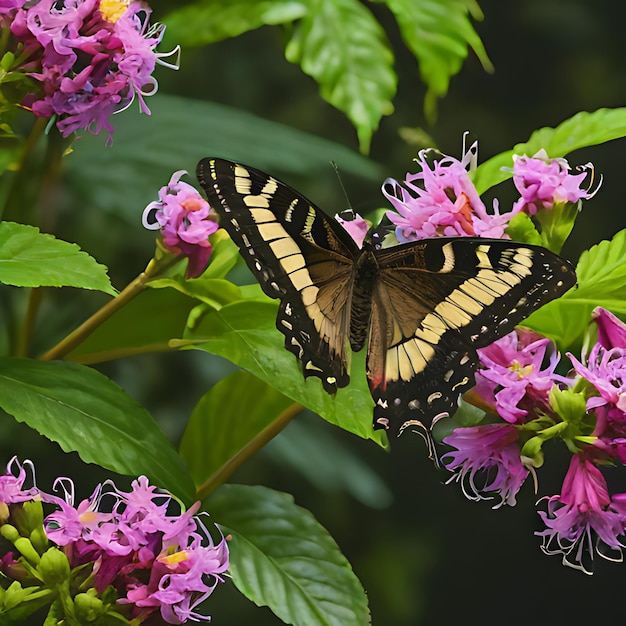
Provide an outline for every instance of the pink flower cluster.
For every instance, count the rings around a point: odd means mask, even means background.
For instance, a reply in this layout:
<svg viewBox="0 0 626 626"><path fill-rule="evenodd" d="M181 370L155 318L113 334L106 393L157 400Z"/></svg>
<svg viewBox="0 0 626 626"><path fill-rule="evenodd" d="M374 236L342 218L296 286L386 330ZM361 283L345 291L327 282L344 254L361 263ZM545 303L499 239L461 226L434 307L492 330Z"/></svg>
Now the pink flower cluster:
<svg viewBox="0 0 626 626"><path fill-rule="evenodd" d="M141 623L157 611L165 622L174 624L211 619L195 609L210 596L230 565L228 547L223 536L217 544L200 517L196 515L200 502L181 514L180 506L169 494L159 491L143 476L134 481L129 492L120 491L110 481L98 486L90 497L74 506L74 485L69 479L61 478L54 485L64 490L63 498L43 492L35 487L24 489L25 470L13 459L8 466L6 476L0 478L0 503L6 506L31 501L54 505L57 509L45 518L44 525L46 538L62 550L72 572L79 573L100 597L113 591L117 600L118 619L131 618ZM19 552L10 550L1 556L0 568L9 577L20 570L20 561L34 549L24 547L25 537L20 537ZM0 515L0 527L10 518ZM39 563L39 557L35 554L32 563ZM64 575L59 567L56 576ZM20 519L25 519L28 515L22 512Z"/></svg>
<svg viewBox="0 0 626 626"><path fill-rule="evenodd" d="M112 114L126 108L137 98L142 112L150 113L143 97L156 93L157 83L151 75L160 56L155 50L163 35L164 27L158 25L152 28L148 26L149 8L137 0L40 0L33 2L22 0L4 0L0 6L0 15L4 15L3 23L10 21L10 30L21 51L21 69L40 83L40 90L27 96L23 104L31 109L36 116L48 118L56 117L56 125L65 137L78 130L87 130L96 135L105 128L110 143L113 128L109 120Z"/></svg>
<svg viewBox="0 0 626 626"><path fill-rule="evenodd" d="M569 173L570 167L566 159L558 158L549 158L544 149L537 152L533 157L514 155L513 181L521 196L514 206L513 212L522 210L532 216L541 208L550 209L556 204L563 203L576 203L580 200L590 198L593 194L580 187L587 175L587 171L583 171L579 174L573 175Z"/></svg>
<svg viewBox="0 0 626 626"><path fill-rule="evenodd" d="M213 248L208 238L218 230L217 216L195 188L179 180L187 171L181 170L173 174L168 184L159 190L159 200L151 203L144 209L142 220L144 227L152 230L161 229L164 245L171 253L183 255L189 259L185 278L196 278L206 269ZM153 213L155 221L151 221Z"/></svg>
<svg viewBox="0 0 626 626"><path fill-rule="evenodd" d="M518 330L478 352L482 367L478 371L475 391L504 422L456 429L443 441L456 449L442 456L443 464L454 473L451 479L462 483L466 494L473 499L486 499L500 496L500 504L515 504L515 497L529 473L542 464L541 447L545 441L558 437L565 441L573 456L560 493L543 499L545 506L540 515L547 528L540 533L546 554L562 554L564 563L590 573L594 554L620 561L626 538L626 493L610 495L600 467L626 464L626 325L607 310L598 307L593 314L599 337L587 356L579 360L568 353L573 368L567 378L555 373L559 358L552 342L529 331ZM554 397L560 393L567 397L561 402Z"/></svg>
<svg viewBox="0 0 626 626"><path fill-rule="evenodd" d="M411 241L440 236L474 236L498 238L509 238L505 231L512 217L522 211L534 216L539 205L548 211L561 202L574 202L592 195L579 187L587 174L571 175L566 159L549 159L543 150L532 157L514 157L513 176L514 182L521 195L508 213L499 213L497 199L493 204L492 213L487 210L471 180L467 168L476 151L475 144L460 161L450 156L432 159L432 151L421 151L416 160L421 170L416 173L408 173L402 184L391 177L384 182L382 192L396 210L387 212L387 216L396 227L396 238L401 242Z"/></svg>

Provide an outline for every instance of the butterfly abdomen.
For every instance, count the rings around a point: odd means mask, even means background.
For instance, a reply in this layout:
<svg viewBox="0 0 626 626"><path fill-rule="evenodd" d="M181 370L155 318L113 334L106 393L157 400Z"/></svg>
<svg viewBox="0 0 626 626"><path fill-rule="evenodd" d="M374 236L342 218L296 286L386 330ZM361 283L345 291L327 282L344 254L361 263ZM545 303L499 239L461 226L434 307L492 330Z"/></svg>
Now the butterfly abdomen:
<svg viewBox="0 0 626 626"><path fill-rule="evenodd" d="M350 316L350 344L353 351L361 350L366 340L371 318L371 305L373 292L378 272L378 266L374 254L368 249L364 249L356 261L354 266L352 284L352 296Z"/></svg>

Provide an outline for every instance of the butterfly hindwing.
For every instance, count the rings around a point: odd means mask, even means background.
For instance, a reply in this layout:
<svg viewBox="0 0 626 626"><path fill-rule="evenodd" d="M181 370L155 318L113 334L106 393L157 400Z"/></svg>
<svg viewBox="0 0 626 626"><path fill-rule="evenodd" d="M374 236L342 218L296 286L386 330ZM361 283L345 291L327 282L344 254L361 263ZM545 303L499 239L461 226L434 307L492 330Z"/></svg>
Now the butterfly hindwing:
<svg viewBox="0 0 626 626"><path fill-rule="evenodd" d="M429 428L432 420L454 413L458 405L459 395L473 386L477 359L476 349L485 346L506 334L537 308L568 290L575 282L575 275L569 263L544 248L502 240L460 238L437 238L375 251L380 270L372 301L372 313L367 364L368 380L375 403L374 428L389 428L393 432L401 432L406 424L419 423Z"/></svg>
<svg viewBox="0 0 626 626"><path fill-rule="evenodd" d="M349 383L347 341L349 332L350 298L353 262L359 249L340 225L328 217L299 193L259 170L220 159L204 159L198 165L197 174L211 204L220 216L220 223L239 247L243 257L266 294L281 301L276 326L285 336L285 347L302 361L304 376L318 376L329 393Z"/></svg>

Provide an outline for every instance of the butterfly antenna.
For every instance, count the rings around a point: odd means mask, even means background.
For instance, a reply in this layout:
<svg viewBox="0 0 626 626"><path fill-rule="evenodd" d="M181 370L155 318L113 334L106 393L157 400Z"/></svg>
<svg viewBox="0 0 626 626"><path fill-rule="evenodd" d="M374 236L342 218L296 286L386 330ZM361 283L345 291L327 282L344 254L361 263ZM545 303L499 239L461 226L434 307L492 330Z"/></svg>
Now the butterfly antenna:
<svg viewBox="0 0 626 626"><path fill-rule="evenodd" d="M344 185L342 179L337 163L331 160L331 165L334 170L341 189L344 195L348 209L347 210L351 212L353 216L355 213L350 201L348 194Z"/></svg>

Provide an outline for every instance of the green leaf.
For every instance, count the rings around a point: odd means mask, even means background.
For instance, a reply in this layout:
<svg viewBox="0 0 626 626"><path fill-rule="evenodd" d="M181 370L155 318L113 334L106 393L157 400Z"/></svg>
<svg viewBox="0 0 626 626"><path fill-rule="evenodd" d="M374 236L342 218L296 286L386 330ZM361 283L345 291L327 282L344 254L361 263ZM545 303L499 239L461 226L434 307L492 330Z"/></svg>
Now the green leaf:
<svg viewBox="0 0 626 626"><path fill-rule="evenodd" d="M482 12L474 0L383 0L396 17L404 42L418 60L421 77L428 87L424 105L427 119L434 123L436 116L437 100L447 94L450 78L459 72L468 53L468 46L474 50L485 70L492 72L493 68L482 42L470 20L470 14L476 19L482 19Z"/></svg>
<svg viewBox="0 0 626 626"><path fill-rule="evenodd" d="M550 158L563 157L575 150L604 143L608 141L626 136L626 108L608 109L604 108L593 112L581 112L563 122L556 128L545 127L534 132L526 143L517 144L513 149L495 156L479 166L474 173L473 181L480 194L495 185L511 177L512 173L501 168L512 168L513 164L512 158L514 154L532 156L543 147Z"/></svg>
<svg viewBox="0 0 626 626"><path fill-rule="evenodd" d="M276 420L285 411L295 403L258 378L245 371L240 370L231 374L214 385L200 400L193 411L180 444L180 454L185 461L196 484L199 485L223 468Z"/></svg>
<svg viewBox="0 0 626 626"><path fill-rule="evenodd" d="M167 15L163 21L167 25L166 38L164 42L164 50L176 44L187 47L207 44L236 36L264 25L272 25L290 23L304 16L307 11L307 3L290 0L267 0L260 2L256 0L201 0L175 10Z"/></svg>
<svg viewBox="0 0 626 626"><path fill-rule="evenodd" d="M382 446L385 439L381 432L372 430L373 403L367 387L364 372L364 357L359 352L353 360L353 372L350 385L332 396L326 393L318 379L304 379L300 364L293 355L284 348L284 338L275 327L277 305L274 301L262 302L241 301L225 306L218 311L212 311L200 318L195 326L189 330L185 338L191 342L189 346L222 356L278 389L284 395L314 411L328 421L365 439L373 439Z"/></svg>
<svg viewBox="0 0 626 626"><path fill-rule="evenodd" d="M523 324L556 340L561 349L580 346L584 333L591 318L591 313L596 306L601 306L620 316L626 316L626 230L622 230L610 241L603 241L582 253L576 269L579 287L570 290L560 298L549 303L531 315Z"/></svg>
<svg viewBox="0 0 626 626"><path fill-rule="evenodd" d="M196 279L186 279L181 275L169 278L161 278L150 281L149 286L157 288L171 287L186 295L196 299L207 304L213 308L218 309L227 304L242 299L241 289L228 280L207 278L203 276Z"/></svg>
<svg viewBox="0 0 626 626"><path fill-rule="evenodd" d="M90 368L76 364L61 362L43 362L26 359L0 358L0 407L20 422L24 422L41 434L58 443L65 452L76 451L85 462L94 463L118 473L133 476L144 474L155 484L189 501L193 500L194 491L192 482L182 460L147 411L126 394L123 390L103 375Z"/></svg>
<svg viewBox="0 0 626 626"><path fill-rule="evenodd" d="M285 55L290 62L298 63L306 74L313 77L319 83L321 96L331 104L346 114L356 128L361 151L367 153L373 131L377 128L381 117L393 111L392 99L396 93L397 79L393 66L393 55L383 30L372 14L357 0L312 0L310 4L310 10L295 26L293 34L286 48Z"/></svg>
<svg viewBox="0 0 626 626"><path fill-rule="evenodd" d="M182 337L191 309L197 305L196 301L172 289L146 289L108 319L67 356L67 359L83 363L95 363L140 353L170 350L169 340Z"/></svg>
<svg viewBox="0 0 626 626"><path fill-rule="evenodd" d="M301 626L366 626L371 623L366 594L348 562L333 539L308 511L295 505L292 496L260 486L224 485L204 503L206 509L226 534L232 535L229 545L230 553L230 572L234 583L243 594L260 606L267 606L286 623Z"/></svg>
<svg viewBox="0 0 626 626"><path fill-rule="evenodd" d="M23 287L57 287L68 286L102 291L112 295L116 293L109 281L106 268L80 249L77 245L56 239L52 235L40 233L38 229L31 226L9 222L0 222L0 282L11 285Z"/></svg>
<svg viewBox="0 0 626 626"><path fill-rule="evenodd" d="M73 202L78 207L88 205L93 211L112 212L125 218L128 222L140 225L142 208L156 198L158 189L167 183L175 170L188 169L191 180L198 161L205 156L217 155L250 164L276 174L305 174L311 190L318 188L325 175L330 187L335 181L335 175L329 163L335 161L344 171L376 181L384 178L380 166L344 146L226 106L158 93L158 97L150 99L151 116L142 115L132 108L115 117L115 140L112 146L102 149L102 137L85 134L64 161L67 190L75 195Z"/></svg>
<svg viewBox="0 0 626 626"><path fill-rule="evenodd" d="M505 230L505 231L513 241L528 243L535 245L542 245L542 239L533 222L529 215L525 213L517 213L510 221Z"/></svg>

